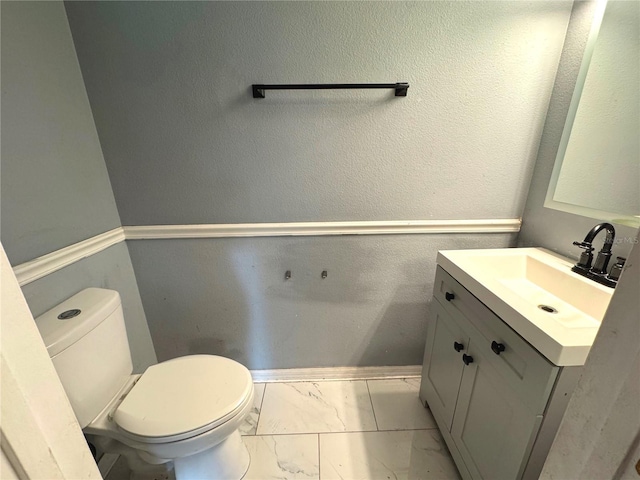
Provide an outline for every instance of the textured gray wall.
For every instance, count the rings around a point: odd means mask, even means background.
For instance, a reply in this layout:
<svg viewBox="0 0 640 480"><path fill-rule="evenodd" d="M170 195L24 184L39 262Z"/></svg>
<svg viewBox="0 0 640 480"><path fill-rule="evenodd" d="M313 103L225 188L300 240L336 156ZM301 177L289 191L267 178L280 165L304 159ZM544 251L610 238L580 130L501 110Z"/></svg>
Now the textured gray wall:
<svg viewBox="0 0 640 480"><path fill-rule="evenodd" d="M65 2L71 28L123 225L351 220L509 218L521 215L570 12L572 2ZM251 83L393 82L409 81L409 97L397 99L388 91L268 92L266 100L251 99Z"/></svg>
<svg viewBox="0 0 640 480"><path fill-rule="evenodd" d="M523 216L523 225L518 238L518 246L541 246L572 258L578 258L582 251L572 245L573 240L582 240L586 234L599 220L572 214L544 207L545 198L581 62L591 23L596 2L575 2L564 46L541 140L536 163ZM635 240L637 229L615 224L618 242L614 249L614 254L627 256ZM599 242L605 238L602 234Z"/></svg>
<svg viewBox="0 0 640 480"><path fill-rule="evenodd" d="M66 2L69 20L121 218L124 225L361 220L511 218L521 216L572 2ZM253 369L345 365L396 365L421 363L425 334L425 308L431 293L437 249L512 246L514 235L439 235L435 236L128 241L156 350L161 360L189 353L220 353L241 361ZM396 99L387 91L268 92L264 101L250 98L251 83L409 82L409 97ZM286 269L293 270L293 280L282 280ZM321 270L329 269L329 279L319 280Z"/></svg>
<svg viewBox="0 0 640 480"><path fill-rule="evenodd" d="M410 365L421 363L426 335L426 306L431 297L435 272L435 253L440 249L506 247L515 245L515 234L480 234L476 235L451 235L365 236L233 239L214 239L130 241L129 246L159 360L195 353L215 353L233 358L254 369L332 366ZM292 279L284 281L285 270L292 270ZM321 278L322 269L329 271L326 279Z"/></svg>
<svg viewBox="0 0 640 480"><path fill-rule="evenodd" d="M120 222L69 29L62 2L3 2L1 39L2 95L1 155L2 161L1 196L2 242L13 266L119 226Z"/></svg>
<svg viewBox="0 0 640 480"><path fill-rule="evenodd" d="M23 292L34 317L39 315L85 288L92 287L106 288L118 291L121 296L127 332L131 349L134 371L141 372L147 367L156 363L156 357L146 320L127 245L123 242L73 264L22 287Z"/></svg>
<svg viewBox="0 0 640 480"><path fill-rule="evenodd" d="M75 52L63 4L59 2L3 2L1 6L2 24L2 150L1 221L2 243L13 266L119 226L119 218ZM113 288L121 292L135 367L138 371L155 362L155 355L126 245L123 243L22 287L34 317L38 315L86 287L91 286Z"/></svg>

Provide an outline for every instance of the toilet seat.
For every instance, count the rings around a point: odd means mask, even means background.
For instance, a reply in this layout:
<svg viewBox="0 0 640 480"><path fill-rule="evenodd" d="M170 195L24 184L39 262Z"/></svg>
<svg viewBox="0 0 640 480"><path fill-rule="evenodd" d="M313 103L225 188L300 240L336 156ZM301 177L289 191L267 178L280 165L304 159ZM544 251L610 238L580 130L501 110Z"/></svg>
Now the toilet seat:
<svg viewBox="0 0 640 480"><path fill-rule="evenodd" d="M193 437L220 426L244 410L253 397L253 382L249 371L242 365L232 360L222 357L210 355L192 355L174 359L149 367L141 376L114 412L113 418L122 434L134 440L145 443L164 443L173 442Z"/></svg>

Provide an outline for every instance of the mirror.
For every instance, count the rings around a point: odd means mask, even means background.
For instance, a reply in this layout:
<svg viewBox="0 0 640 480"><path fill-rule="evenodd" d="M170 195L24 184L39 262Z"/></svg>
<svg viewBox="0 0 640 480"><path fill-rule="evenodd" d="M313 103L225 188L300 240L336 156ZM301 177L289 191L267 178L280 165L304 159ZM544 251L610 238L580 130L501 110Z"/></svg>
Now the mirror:
<svg viewBox="0 0 640 480"><path fill-rule="evenodd" d="M565 125L545 203L546 207L635 227L640 225L640 3L633 1L614 0L607 2L602 0L598 5Z"/></svg>

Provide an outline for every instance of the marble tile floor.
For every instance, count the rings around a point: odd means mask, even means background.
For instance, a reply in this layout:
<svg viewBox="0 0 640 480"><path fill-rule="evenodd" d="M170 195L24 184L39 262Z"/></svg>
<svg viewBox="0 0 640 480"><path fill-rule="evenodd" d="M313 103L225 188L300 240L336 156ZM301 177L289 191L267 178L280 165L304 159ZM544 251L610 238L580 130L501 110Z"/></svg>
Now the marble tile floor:
<svg viewBox="0 0 640 480"><path fill-rule="evenodd" d="M307 382L255 384L254 408L240 430L253 460L244 480L299 479L313 480L434 479L451 480L460 478L449 452L429 411L422 406L418 397L420 378ZM106 478L110 480L122 480L130 478L121 458Z"/></svg>

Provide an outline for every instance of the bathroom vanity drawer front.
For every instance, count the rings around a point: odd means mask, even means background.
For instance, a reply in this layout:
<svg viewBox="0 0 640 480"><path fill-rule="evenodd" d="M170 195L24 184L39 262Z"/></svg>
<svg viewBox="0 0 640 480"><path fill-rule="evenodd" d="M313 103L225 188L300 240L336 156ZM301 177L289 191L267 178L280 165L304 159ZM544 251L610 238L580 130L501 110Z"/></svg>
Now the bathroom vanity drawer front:
<svg viewBox="0 0 640 480"><path fill-rule="evenodd" d="M438 266L434 288L434 296L454 318L464 322L463 327L471 325L471 341L478 348L482 349L485 358L517 393L534 413L543 413L559 368L550 362L444 270Z"/></svg>
<svg viewBox="0 0 640 480"><path fill-rule="evenodd" d="M479 330L484 334L487 329L487 324L490 324L495 316L486 306L475 297L440 266L438 264L435 279L433 297L439 301L440 303L464 328L468 326Z"/></svg>

